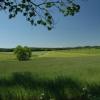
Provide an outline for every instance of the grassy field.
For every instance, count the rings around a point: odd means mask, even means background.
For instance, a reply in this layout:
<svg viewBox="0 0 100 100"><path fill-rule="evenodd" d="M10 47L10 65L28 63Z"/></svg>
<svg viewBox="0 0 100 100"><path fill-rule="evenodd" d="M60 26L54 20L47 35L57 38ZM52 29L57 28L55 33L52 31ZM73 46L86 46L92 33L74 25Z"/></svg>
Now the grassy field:
<svg viewBox="0 0 100 100"><path fill-rule="evenodd" d="M4 52L0 52L0 100L100 100L100 49L72 49L74 50L50 51L32 52L32 57L30 61L18 61L13 53L14 52L8 52L10 53Z"/></svg>
<svg viewBox="0 0 100 100"><path fill-rule="evenodd" d="M100 49L77 49L75 50L71 50L53 51L49 51L33 52L33 55L30 61L17 61L15 56L14 54L10 52L10 53L1 52L0 55L0 74L2 78L2 76L6 76L6 77L10 75L14 72L31 72L32 74L32 75L45 78L54 78L58 76L66 76L81 80L81 81L86 82L90 82L88 83L95 82L97 83L100 82Z"/></svg>

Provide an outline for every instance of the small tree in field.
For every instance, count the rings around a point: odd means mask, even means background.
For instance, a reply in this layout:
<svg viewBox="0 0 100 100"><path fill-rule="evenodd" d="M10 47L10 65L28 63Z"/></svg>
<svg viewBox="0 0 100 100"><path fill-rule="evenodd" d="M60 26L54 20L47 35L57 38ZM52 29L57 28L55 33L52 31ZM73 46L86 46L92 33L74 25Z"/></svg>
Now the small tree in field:
<svg viewBox="0 0 100 100"><path fill-rule="evenodd" d="M16 47L14 53L15 53L18 60L21 61L29 60L32 55L31 49L25 46L26 47L23 47L19 45L19 46Z"/></svg>

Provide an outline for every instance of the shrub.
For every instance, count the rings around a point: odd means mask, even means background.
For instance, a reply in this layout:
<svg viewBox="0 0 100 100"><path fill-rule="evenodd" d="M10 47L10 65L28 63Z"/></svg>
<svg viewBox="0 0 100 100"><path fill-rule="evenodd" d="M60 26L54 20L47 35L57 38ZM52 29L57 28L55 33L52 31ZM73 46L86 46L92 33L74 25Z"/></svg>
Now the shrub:
<svg viewBox="0 0 100 100"><path fill-rule="evenodd" d="M15 53L18 60L22 61L29 60L32 55L31 49L25 46L26 47L23 47L19 45L19 46L16 47L14 51L14 53Z"/></svg>

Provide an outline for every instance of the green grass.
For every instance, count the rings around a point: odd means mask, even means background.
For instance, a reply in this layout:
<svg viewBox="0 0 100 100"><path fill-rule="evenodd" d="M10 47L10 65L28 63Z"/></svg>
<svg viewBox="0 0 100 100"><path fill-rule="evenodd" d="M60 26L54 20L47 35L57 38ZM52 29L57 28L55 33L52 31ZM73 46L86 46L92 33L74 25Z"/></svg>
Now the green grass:
<svg viewBox="0 0 100 100"><path fill-rule="evenodd" d="M0 75L6 77L10 75L14 72L30 72L35 76L36 76L44 78L54 78L58 76L67 76L69 77L78 79L84 82L88 82L90 83L94 82L99 83L100 81L100 49L78 49L74 50L69 50L55 51L51 51L33 52L33 54L32 59L29 61L17 61L15 55L12 53L0 53Z"/></svg>
<svg viewBox="0 0 100 100"><path fill-rule="evenodd" d="M44 52L44 55L42 52L42 56L40 53L39 57L78 57L82 56L80 57L85 56L94 56L98 55L96 56L100 55L100 49L97 49L94 48L90 49L79 49L69 50L55 51Z"/></svg>
<svg viewBox="0 0 100 100"><path fill-rule="evenodd" d="M100 100L100 49L73 49L75 50L50 51L32 52L32 57L30 61L18 61L13 53L14 52L8 52L10 53L4 52L0 52L0 100Z"/></svg>

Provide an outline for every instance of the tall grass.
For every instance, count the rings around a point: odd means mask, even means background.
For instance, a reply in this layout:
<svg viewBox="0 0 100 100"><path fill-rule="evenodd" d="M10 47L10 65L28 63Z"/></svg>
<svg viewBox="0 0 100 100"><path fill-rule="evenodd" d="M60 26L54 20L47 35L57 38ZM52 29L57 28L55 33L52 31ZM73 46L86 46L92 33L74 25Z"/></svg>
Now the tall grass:
<svg viewBox="0 0 100 100"><path fill-rule="evenodd" d="M0 100L100 100L100 85L93 84L89 85L90 84L83 84L81 83L77 80L66 77L60 76L54 79L49 79L47 80L32 76L31 73L27 72L23 72L25 73L13 73L12 77L6 78L1 78L0 81Z"/></svg>
<svg viewBox="0 0 100 100"><path fill-rule="evenodd" d="M0 100L100 100L100 59L100 49L84 49L80 50L58 51L45 52L41 52L40 54L36 52L33 53L33 56L31 60L26 62L18 62L13 54L14 53L0 53Z"/></svg>
<svg viewBox="0 0 100 100"><path fill-rule="evenodd" d="M73 77L78 79L84 82L87 81L90 83L97 82L95 83L99 83L100 81L100 56L96 56L94 57L80 57L64 58L63 57L57 58L39 58L32 60L24 62L20 62L15 60L16 61L0 61L0 77L6 77L10 76L13 72L27 72L25 71L31 72L34 76L38 77L37 76L45 78L54 78L58 76L72 77L73 79Z"/></svg>

